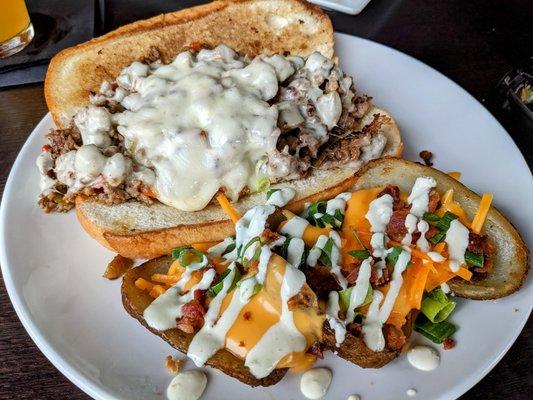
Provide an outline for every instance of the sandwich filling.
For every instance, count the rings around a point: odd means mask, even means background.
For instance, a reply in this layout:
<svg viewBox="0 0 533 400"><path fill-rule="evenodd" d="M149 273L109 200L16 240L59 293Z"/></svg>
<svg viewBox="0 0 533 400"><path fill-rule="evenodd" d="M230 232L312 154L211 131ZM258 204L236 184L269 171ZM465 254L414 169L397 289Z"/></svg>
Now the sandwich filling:
<svg viewBox="0 0 533 400"><path fill-rule="evenodd" d="M242 57L223 44L211 50L184 51L168 64L156 60L134 63L124 68L114 82L103 81L99 92L90 96L90 105L78 111L68 129L52 131L37 162L41 175L41 193L39 202L46 211L65 211L72 207L77 195L93 196L113 205L133 198L150 204L154 199L178 209L191 211L203 209L218 191L222 191L234 201L246 192L260 190L271 183L304 177L313 168L325 169L357 162L366 162L381 155L388 141L380 128L388 119L378 114L363 127L362 118L370 108L370 98L356 95L352 79L343 73L335 63L316 52L305 58L292 56L260 54L254 58Z"/></svg>
<svg viewBox="0 0 533 400"><path fill-rule="evenodd" d="M276 368L307 369L322 355L322 347L340 348L348 337L358 337L371 351L400 351L413 327L437 343L449 340L457 328L447 320L456 305L448 296L447 281L456 278L470 280L483 279L491 270L494 251L487 237L480 234L492 196L486 193L472 222L454 198L452 188L441 195L436 189L436 180L423 176L416 179L409 193L401 192L397 186L376 187L340 194L332 199L309 204L300 216L282 208L294 197L294 190L287 188L270 189L266 204L254 207L236 221L236 235L218 243L200 244L176 249L173 254L174 262L166 275L153 274L151 282L139 277L134 284L156 298L144 311L144 318L150 327L160 330L176 328L195 335L188 349L188 356L199 366L203 365L219 350L226 349L242 360L256 378L265 378Z"/></svg>

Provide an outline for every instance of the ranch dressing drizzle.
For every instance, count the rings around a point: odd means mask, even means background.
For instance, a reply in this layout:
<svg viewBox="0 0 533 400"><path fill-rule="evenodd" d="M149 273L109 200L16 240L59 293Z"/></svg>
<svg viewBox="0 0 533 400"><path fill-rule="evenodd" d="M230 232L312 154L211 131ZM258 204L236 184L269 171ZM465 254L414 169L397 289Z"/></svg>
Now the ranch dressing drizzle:
<svg viewBox="0 0 533 400"><path fill-rule="evenodd" d="M370 284L371 268L371 262L373 258L369 257L362 262L356 281L356 283L351 292L349 306L346 315L346 323L352 323L355 317L355 309L363 304L369 289Z"/></svg>
<svg viewBox="0 0 533 400"><path fill-rule="evenodd" d="M255 346L250 350L245 359L245 365L255 377L260 379L269 375L275 368L279 361L288 354L305 350L306 342L305 338L295 325L293 318L293 312L289 310L288 304L288 300L299 292L305 282L305 275L300 271L287 263L282 285L281 292L281 298L282 310L279 322L270 327Z"/></svg>
<svg viewBox="0 0 533 400"><path fill-rule="evenodd" d="M303 235L305 230L309 224L307 220L296 215L292 217L292 218L285 222L281 228L281 233L288 235L292 237L296 237L301 238Z"/></svg>
<svg viewBox="0 0 533 400"><path fill-rule="evenodd" d="M231 286L235 276L236 265L234 262L229 265L230 272L223 280L223 286L219 293L211 300L207 311L204 317L204 325L194 337L189 346L187 356L199 367L204 365L206 361L225 345L225 338L228 331L231 327L245 303L239 301L238 288L236 290L229 307L217 321L217 319L223 300L226 296Z"/></svg>
<svg viewBox="0 0 533 400"><path fill-rule="evenodd" d="M448 248L450 264L449 264L451 272L458 272L460 265L465 263L464 255L469 243L469 231L457 218L450 222L450 226L446 234L445 241Z"/></svg>
<svg viewBox="0 0 533 400"><path fill-rule="evenodd" d="M383 325L389 317L403 282L402 274L405 270L410 260L411 256L410 252L404 249L401 252L395 265L389 290L380 308L380 304L383 299L383 295L379 290L374 290L373 295L373 299L371 303L366 318L364 319L362 329L364 341L368 348L374 351L382 351L385 346L385 341L382 330Z"/></svg>
<svg viewBox="0 0 533 400"><path fill-rule="evenodd" d="M194 298L194 292L197 290L207 290L210 286L216 274L215 269L209 269L205 271L200 282L192 287L185 295L181 295L183 288L190 278L192 270L187 269L177 284L168 289L151 303L144 311L143 316L148 325L152 328L162 331L176 327L176 319L182 316L181 311L183 306L189 302Z"/></svg>
<svg viewBox="0 0 533 400"><path fill-rule="evenodd" d="M338 347L344 342L346 333L345 322L340 319L339 316L340 307L339 302L339 295L337 291L330 291L328 298L326 317L330 327L334 330L335 334L336 346Z"/></svg>
<svg viewBox="0 0 533 400"><path fill-rule="evenodd" d="M372 235L370 244L371 244L373 250L372 255L378 258L384 258L387 250L385 246L388 238L385 232L387 226L393 213L393 198L388 193L375 199L370 202L369 209L365 216L366 219L370 222Z"/></svg>
<svg viewBox="0 0 533 400"><path fill-rule="evenodd" d="M293 237L295 238L291 238L287 250L287 260L291 265L298 266L300 265L305 249L305 245L304 241L300 238Z"/></svg>
<svg viewBox="0 0 533 400"><path fill-rule="evenodd" d="M331 273L334 274L340 286L344 289L347 287L347 281L340 269L341 257L340 249L342 244L339 234L333 230L329 234L329 238L333 243L331 250ZM314 267L317 263L322 253L322 252L328 241L328 237L324 235L320 235L312 249L311 249L307 258L307 265Z"/></svg>
<svg viewBox="0 0 533 400"><path fill-rule="evenodd" d="M279 207L283 207L293 199L296 193L294 189L290 188L282 188L272 193L268 200L267 199L266 204L274 205Z"/></svg>
<svg viewBox="0 0 533 400"><path fill-rule="evenodd" d="M425 237L425 233L429 230L429 224L425 221L421 219L425 212L427 212L429 207L429 193L432 188L436 187L436 181L430 177L418 177L413 186L410 194L407 200L411 206L410 213L406 216L405 225L407 232L405 236L402 240L402 245L410 245L412 240L412 235L416 229L421 233L420 237L417 241L417 245L421 250L425 252L429 251L429 245Z"/></svg>

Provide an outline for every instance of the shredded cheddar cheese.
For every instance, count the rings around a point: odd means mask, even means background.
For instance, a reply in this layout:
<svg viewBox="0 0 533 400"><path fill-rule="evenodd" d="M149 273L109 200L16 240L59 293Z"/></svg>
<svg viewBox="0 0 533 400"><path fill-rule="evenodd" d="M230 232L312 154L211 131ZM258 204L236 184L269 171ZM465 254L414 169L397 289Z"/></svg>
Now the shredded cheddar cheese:
<svg viewBox="0 0 533 400"><path fill-rule="evenodd" d="M483 226L490 208L493 198L493 193L484 193L479 204L476 214L472 222L471 227L472 231L478 235L481 231Z"/></svg>
<svg viewBox="0 0 533 400"><path fill-rule="evenodd" d="M225 195L221 193L220 193L216 195L216 198L224 212L229 216L233 223L236 223L241 217L240 213L234 209Z"/></svg>

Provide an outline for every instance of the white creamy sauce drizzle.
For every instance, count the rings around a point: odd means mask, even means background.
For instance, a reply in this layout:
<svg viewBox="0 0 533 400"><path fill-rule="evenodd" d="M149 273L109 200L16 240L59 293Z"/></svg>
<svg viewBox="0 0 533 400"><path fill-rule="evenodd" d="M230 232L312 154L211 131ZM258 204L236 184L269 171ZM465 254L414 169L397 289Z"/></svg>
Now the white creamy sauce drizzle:
<svg viewBox="0 0 533 400"><path fill-rule="evenodd" d="M207 384L207 378L204 372L196 370L191 370L187 371L181 372L174 377L167 388L166 394L168 400L197 400L202 396Z"/></svg>
<svg viewBox="0 0 533 400"><path fill-rule="evenodd" d="M236 245L237 249L242 246L244 246L253 238L261 235L265 229L267 219L275 210L275 206L271 205L267 205L263 206L256 206L247 211L242 218L238 220L235 226L236 232ZM244 255L248 256L255 251L255 246L249 246Z"/></svg>
<svg viewBox="0 0 533 400"><path fill-rule="evenodd" d="M307 398L311 400L316 400L320 399L324 397L331 383L332 379L332 374L330 370L326 368L312 368L304 373L301 378L300 385L300 389L303 395Z"/></svg>
<svg viewBox="0 0 533 400"><path fill-rule="evenodd" d="M281 228L281 233L294 237L301 238L303 235L305 230L309 224L307 220L296 215L285 222Z"/></svg>
<svg viewBox="0 0 533 400"><path fill-rule="evenodd" d="M177 324L176 319L182 316L181 312L183 306L194 298L194 292L197 290L208 290L216 275L215 269L209 269L205 271L200 282L193 286L185 295L181 295L183 288L190 278L192 270L188 268L176 285L168 289L151 303L144 311L143 315L145 320L150 327L162 331L176 327Z"/></svg>
<svg viewBox="0 0 533 400"><path fill-rule="evenodd" d="M445 260L445 257L441 255L441 254L437 252L432 251L427 253L427 254L431 259L432 261L437 262L441 262Z"/></svg>
<svg viewBox="0 0 533 400"><path fill-rule="evenodd" d="M429 228L429 224L425 221L421 219L425 212L427 212L429 208L429 193L432 188L436 187L436 181L430 177L418 177L415 182L408 198L408 202L411 206L410 213L406 216L405 225L407 232L402 241L402 245L410 245L412 240L412 235L417 229L420 233L420 237L417 241L417 247L424 252L429 252L429 244L425 236Z"/></svg>
<svg viewBox="0 0 533 400"><path fill-rule="evenodd" d="M426 371L430 371L435 369L439 366L440 362L440 358L439 354L436 350L431 347L427 346L419 345L411 348L407 353L407 358L410 364L414 367L420 370Z"/></svg>
<svg viewBox="0 0 533 400"><path fill-rule="evenodd" d="M283 207L291 201L294 197L296 193L294 189L290 188L282 188L279 190L274 191L266 202L268 204L274 205L279 207Z"/></svg>
<svg viewBox="0 0 533 400"><path fill-rule="evenodd" d="M433 178L429 177L418 177L415 182L408 198L408 202L411 206L410 213L414 215L419 218L422 218L423 214L428 211L429 195L430 190L436 186L436 182Z"/></svg>
<svg viewBox="0 0 533 400"><path fill-rule="evenodd" d="M464 255L469 243L469 230L457 219L451 220L450 226L446 234L445 240L448 249L450 264L449 264L451 272L458 272L460 265L465 263Z"/></svg>
<svg viewBox="0 0 533 400"><path fill-rule="evenodd" d="M207 251L208 254L215 257L221 257L224 252L230 245L235 243L235 239L232 237L227 237L221 242L209 248Z"/></svg>
<svg viewBox="0 0 533 400"><path fill-rule="evenodd" d="M291 238L287 250L287 260L291 265L296 266L300 265L305 249L305 245L304 241L300 238L295 237Z"/></svg>
<svg viewBox="0 0 533 400"><path fill-rule="evenodd" d="M363 304L369 289L370 285L371 270L371 266L372 258L370 257L363 261L360 267L358 275L356 281L356 283L351 292L350 297L349 306L346 315L346 323L352 323L355 317L355 309Z"/></svg>
<svg viewBox="0 0 533 400"><path fill-rule="evenodd" d="M429 225L427 221L423 220L420 220L417 225L417 228L420 233L420 236L416 243L418 248L422 251L427 253L430 249L429 243L425 236L429 229Z"/></svg>
<svg viewBox="0 0 533 400"><path fill-rule="evenodd" d="M447 283L443 283L439 285L441 286L440 287L443 292L447 294L450 293L451 290L448 284Z"/></svg>
<svg viewBox="0 0 533 400"><path fill-rule="evenodd" d="M343 343L345 339L346 331L345 322L339 318L340 305L339 304L339 293L336 291L332 291L329 293L327 306L326 317L330 327L334 330L335 334L336 346L339 347Z"/></svg>
<svg viewBox="0 0 533 400"><path fill-rule="evenodd" d="M330 230L329 237L324 235L320 235L312 249L309 252L307 259L307 265L315 267L321 254L329 239L331 239L333 243L330 260L331 260L331 272L336 278L340 286L344 289L347 287L347 281L341 271L340 265L341 261L341 252L340 254L341 240L339 235L335 230Z"/></svg>
<svg viewBox="0 0 533 400"><path fill-rule="evenodd" d="M383 299L383 295L379 290L374 290L373 295L373 299L371 303L366 317L363 322L362 332L363 332L364 341L368 348L374 351L382 351L385 346L385 341L382 330L383 325L389 317L403 282L402 274L406 269L411 257L410 252L404 249L401 252L395 265L389 290L380 308L380 304Z"/></svg>
<svg viewBox="0 0 533 400"><path fill-rule="evenodd" d="M334 198L326 202L326 214L334 216L337 210L341 212L344 215L347 201L348 202L351 197L351 193L345 192L338 195Z"/></svg>
<svg viewBox="0 0 533 400"><path fill-rule="evenodd" d="M223 280L223 286L221 290L211 301L208 309L204 317L204 325L194 337L189 346L187 356L199 367L205 364L206 361L225 345L225 338L228 331L246 302L240 302L237 289L228 308L221 317L217 320L223 300L226 296L231 286L235 276L236 265L233 263L229 265L230 272Z"/></svg>
<svg viewBox="0 0 533 400"><path fill-rule="evenodd" d="M280 319L277 323L270 327L255 346L250 350L245 359L245 365L255 377L260 379L269 375L283 357L293 352L299 352L305 350L306 342L305 338L295 325L293 318L293 312L290 311L287 303L289 299L298 293L305 282L305 275L300 271L291 265L287 263L281 289L281 298L282 310Z"/></svg>
<svg viewBox="0 0 533 400"><path fill-rule="evenodd" d="M373 250L372 255L378 258L384 258L386 254L386 248L385 246L388 239L385 231L393 212L393 198L388 193L375 199L370 202L369 209L365 217L370 222L372 235L371 240L371 245Z"/></svg>

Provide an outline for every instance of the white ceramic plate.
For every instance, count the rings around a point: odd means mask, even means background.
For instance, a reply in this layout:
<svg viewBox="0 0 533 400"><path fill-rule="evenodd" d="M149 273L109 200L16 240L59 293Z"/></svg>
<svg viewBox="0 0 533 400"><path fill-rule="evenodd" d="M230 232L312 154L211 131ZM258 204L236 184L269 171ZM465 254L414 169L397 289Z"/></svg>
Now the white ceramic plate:
<svg viewBox="0 0 533 400"><path fill-rule="evenodd" d="M368 4L371 0L310 0L310 2L326 8L339 11L348 14L355 15L360 13Z"/></svg>
<svg viewBox="0 0 533 400"><path fill-rule="evenodd" d="M34 162L44 141L44 134L53 126L49 114L38 125L19 154L7 183L2 204L0 229L1 263L7 289L19 317L33 340L57 368L84 391L97 399L159 399L170 379L164 367L164 357L175 352L165 342L150 333L122 309L119 282L108 281L100 277L112 254L87 236L78 225L74 213L46 215L36 205L38 190L38 174ZM399 123L406 146L406 157L416 160L419 150L429 149L435 153L436 166L446 171L457 170L463 172L463 181L476 192L493 191L496 205L517 225L529 247L533 249L533 180L525 161L509 136L491 115L471 96L447 78L416 60L382 45L347 35L337 34L337 51L345 71L354 76L359 91L371 94L379 105L390 111ZM363 370L331 354L317 364L333 369L333 380L327 399L344 399L351 393L358 393L366 400L407 399L406 389L417 388L419 399L449 399L458 397L483 377L507 351L525 324L533 303L532 279L528 279L521 291L505 299L485 302L460 301L453 319L461 327L456 335L457 347L450 351L442 352L442 365L437 371L427 373L412 369L403 356L380 370ZM271 388L251 388L208 367L209 383L203 399L232 400L241 398L278 399L301 399L298 375L289 373L282 382ZM194 368L189 361L185 368Z"/></svg>

